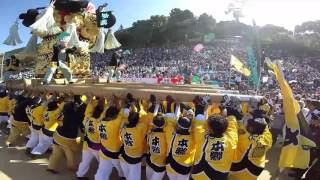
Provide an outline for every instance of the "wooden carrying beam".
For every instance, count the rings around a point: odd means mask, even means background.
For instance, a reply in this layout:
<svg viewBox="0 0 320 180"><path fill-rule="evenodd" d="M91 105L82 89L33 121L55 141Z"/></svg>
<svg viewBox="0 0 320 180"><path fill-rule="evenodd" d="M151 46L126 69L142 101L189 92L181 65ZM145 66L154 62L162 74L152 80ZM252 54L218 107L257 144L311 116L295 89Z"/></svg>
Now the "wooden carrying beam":
<svg viewBox="0 0 320 180"><path fill-rule="evenodd" d="M153 84L133 83L104 83L99 81L99 82L95 79L86 79L82 82L86 82L84 83L77 83L73 85L76 86L85 84L89 85L93 87L105 87L103 86L112 87L122 87L134 89L141 88L151 88L169 90L173 89L177 89L181 91L192 91L196 92L217 93L238 94L239 94L239 91L233 90L225 90L222 88L216 88L211 86L201 85L180 85L160 84ZM41 79L32 79L32 86L36 87L40 85L41 83ZM63 85L64 82L60 79L54 81L54 84L61 85Z"/></svg>
<svg viewBox="0 0 320 180"><path fill-rule="evenodd" d="M213 102L221 102L223 95L235 96L239 97L243 101L249 101L252 96L247 95L233 94L227 91L223 92L219 90L215 90L208 87L202 89L207 89L202 91L200 87L190 87L186 86L182 87L176 86L167 86L136 84L128 84L124 83L114 84L115 83L107 84L83 84L61 85L57 84L44 86L39 84L35 85L31 85L30 81L20 80L16 80L12 81L7 81L7 89L26 89L43 92L46 91L50 92L67 93L80 94L78 95L88 94L92 94L98 96L103 96L109 98L113 95L124 97L127 93L131 93L135 98L144 99L148 99L152 93L158 98L165 99L169 95L175 98L185 102L189 102L193 100L195 96L202 96L209 95ZM260 96L254 96L257 101L263 97ZM25 84L22 83L25 81Z"/></svg>

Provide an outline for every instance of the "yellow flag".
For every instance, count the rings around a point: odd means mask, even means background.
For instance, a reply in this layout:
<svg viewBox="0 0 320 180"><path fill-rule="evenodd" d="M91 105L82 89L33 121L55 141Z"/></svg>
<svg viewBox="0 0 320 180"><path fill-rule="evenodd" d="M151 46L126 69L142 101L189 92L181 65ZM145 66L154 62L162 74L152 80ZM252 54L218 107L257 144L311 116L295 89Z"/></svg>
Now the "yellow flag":
<svg viewBox="0 0 320 180"><path fill-rule="evenodd" d="M279 84L283 98L283 108L285 116L286 130L285 140L281 151L279 163L279 168L296 168L305 169L308 167L310 159L310 147L316 147L315 141L314 143L310 129L311 128L307 125L304 117L300 111L300 107L298 101L294 97L292 90L283 75L279 64L272 63L268 60L267 64L273 71Z"/></svg>
<svg viewBox="0 0 320 180"><path fill-rule="evenodd" d="M230 65L234 67L236 71L237 71L241 73L246 76L250 76L251 73L249 69L246 68L240 60L236 57L232 55L231 56Z"/></svg>

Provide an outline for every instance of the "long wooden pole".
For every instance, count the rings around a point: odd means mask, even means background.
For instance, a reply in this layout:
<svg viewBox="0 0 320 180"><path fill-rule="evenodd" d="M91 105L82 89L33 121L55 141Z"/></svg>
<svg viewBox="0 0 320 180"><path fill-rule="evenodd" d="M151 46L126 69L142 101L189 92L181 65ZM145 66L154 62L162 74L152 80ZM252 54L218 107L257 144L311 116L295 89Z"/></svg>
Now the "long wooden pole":
<svg viewBox="0 0 320 180"><path fill-rule="evenodd" d="M132 85L127 87L125 83L114 85L116 84L101 84L103 85L95 84L83 84L61 85L52 85L44 86L40 84L32 84L32 79L25 79L23 80L10 80L6 82L6 88L13 90L29 90L41 92L71 93L81 95L90 94L98 96L103 96L109 98L114 95L121 97L125 97L127 93L131 93L135 98L142 99L148 99L150 96L152 94L159 98L164 99L169 95L176 99L179 99L180 101L189 102L193 100L195 96L210 96L213 102L221 102L223 95L235 96L239 97L241 101L250 101L251 97L255 97L254 99L258 101L263 97L259 96L253 96L247 95L233 94L225 92L221 92L193 91L192 88L187 91L183 88L173 86L165 88L161 88L154 86L147 86L140 85L136 86Z"/></svg>

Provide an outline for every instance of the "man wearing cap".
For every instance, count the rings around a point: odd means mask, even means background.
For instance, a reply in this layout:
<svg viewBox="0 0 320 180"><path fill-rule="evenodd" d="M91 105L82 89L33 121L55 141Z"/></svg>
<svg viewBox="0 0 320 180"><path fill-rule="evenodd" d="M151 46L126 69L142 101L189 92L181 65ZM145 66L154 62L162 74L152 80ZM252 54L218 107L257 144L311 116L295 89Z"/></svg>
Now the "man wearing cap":
<svg viewBox="0 0 320 180"><path fill-rule="evenodd" d="M51 81L55 72L56 72L57 68L63 72L64 77L68 83L72 83L72 72L70 68L66 64L70 62L70 55L76 52L76 47L70 48L67 47L68 40L67 40L70 35L69 33L61 33L58 37L60 41L59 43L53 46L53 55L51 63L49 65L48 70L43 80L43 85L48 85Z"/></svg>

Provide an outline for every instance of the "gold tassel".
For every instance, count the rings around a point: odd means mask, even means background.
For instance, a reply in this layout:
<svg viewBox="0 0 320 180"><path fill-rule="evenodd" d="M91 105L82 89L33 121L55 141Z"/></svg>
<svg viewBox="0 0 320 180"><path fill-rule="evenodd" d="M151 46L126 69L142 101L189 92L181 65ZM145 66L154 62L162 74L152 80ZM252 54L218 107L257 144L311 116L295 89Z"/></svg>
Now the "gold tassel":
<svg viewBox="0 0 320 180"><path fill-rule="evenodd" d="M18 33L18 21L16 21L10 28L9 35L3 43L3 44L8 45L14 46L18 44L21 44L22 42L22 41Z"/></svg>
<svg viewBox="0 0 320 180"><path fill-rule="evenodd" d="M105 37L105 33L103 28L100 28L99 31L99 33L96 40L95 46L91 49L90 48L90 52L100 53L104 53L104 47Z"/></svg>
<svg viewBox="0 0 320 180"><path fill-rule="evenodd" d="M30 27L32 30L32 32L42 36L55 35L61 32L62 32L60 28L56 23L53 16L54 8L53 3L54 5L55 1L53 1L41 16L37 21L30 26Z"/></svg>
<svg viewBox="0 0 320 180"><path fill-rule="evenodd" d="M75 23L73 22L66 24L66 32L70 34L69 39L65 42L69 42L66 44L70 47L78 47L80 46L80 42L77 32L77 28Z"/></svg>
<svg viewBox="0 0 320 180"><path fill-rule="evenodd" d="M110 28L108 31L106 40L105 45L105 49L109 50L114 49L121 47L121 45L118 41L114 35L114 34Z"/></svg>

